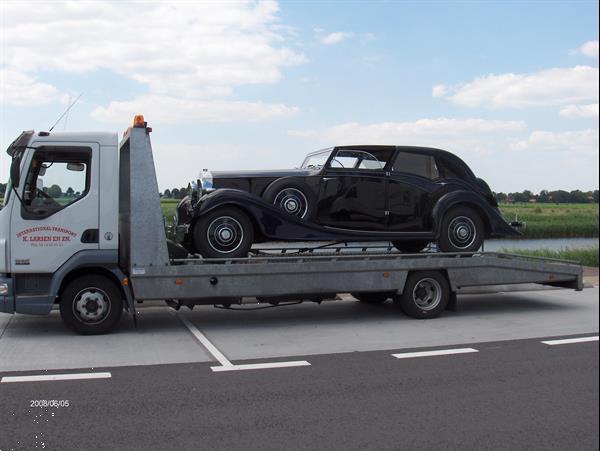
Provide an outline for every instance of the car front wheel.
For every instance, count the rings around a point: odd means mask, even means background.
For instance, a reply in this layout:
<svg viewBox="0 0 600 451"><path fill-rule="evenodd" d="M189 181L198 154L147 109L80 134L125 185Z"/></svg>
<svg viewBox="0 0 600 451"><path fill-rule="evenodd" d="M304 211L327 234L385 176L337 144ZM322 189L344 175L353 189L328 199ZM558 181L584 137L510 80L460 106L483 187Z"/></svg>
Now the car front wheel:
<svg viewBox="0 0 600 451"><path fill-rule="evenodd" d="M252 223L246 214L238 208L232 207L218 208L199 218L194 226L193 237L196 250L205 258L241 258L246 257L253 243L254 236L254 232Z"/></svg>
<svg viewBox="0 0 600 451"><path fill-rule="evenodd" d="M443 252L475 252L483 245L485 230L483 222L479 215L472 208L459 206L451 209L445 214L441 222L440 226L438 242L438 248Z"/></svg>

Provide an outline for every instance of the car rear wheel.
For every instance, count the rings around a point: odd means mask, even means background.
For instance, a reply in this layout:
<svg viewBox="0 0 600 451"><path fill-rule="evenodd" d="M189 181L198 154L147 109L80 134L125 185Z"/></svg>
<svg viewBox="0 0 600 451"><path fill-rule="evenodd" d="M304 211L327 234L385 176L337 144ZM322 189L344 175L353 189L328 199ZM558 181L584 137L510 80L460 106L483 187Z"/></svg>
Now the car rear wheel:
<svg viewBox="0 0 600 451"><path fill-rule="evenodd" d="M407 278L402 295L395 297L394 300L405 314L418 319L433 318L439 316L446 308L448 304L450 296L450 290L448 282L442 273L435 271L421 271L411 273Z"/></svg>
<svg viewBox="0 0 600 451"><path fill-rule="evenodd" d="M305 184L297 181L279 180L270 185L265 191L263 196L267 202L269 202L286 212L300 219L309 221L313 219L316 207L316 199L309 187Z"/></svg>
<svg viewBox="0 0 600 451"><path fill-rule="evenodd" d="M407 253L410 254L414 253L418 253L424 249L429 245L429 241L417 240L413 241L395 241L392 243L396 249L403 253Z"/></svg>
<svg viewBox="0 0 600 451"><path fill-rule="evenodd" d="M472 209L468 207L459 206L451 209L445 214L441 222L438 241L438 248L443 252L474 252L478 250L483 243L485 230L483 222L479 215Z"/></svg>
<svg viewBox="0 0 600 451"><path fill-rule="evenodd" d="M199 219L194 226L193 237L196 250L205 258L241 258L246 257L253 243L254 236L254 232L252 223L246 214L238 208L232 207L215 209Z"/></svg>

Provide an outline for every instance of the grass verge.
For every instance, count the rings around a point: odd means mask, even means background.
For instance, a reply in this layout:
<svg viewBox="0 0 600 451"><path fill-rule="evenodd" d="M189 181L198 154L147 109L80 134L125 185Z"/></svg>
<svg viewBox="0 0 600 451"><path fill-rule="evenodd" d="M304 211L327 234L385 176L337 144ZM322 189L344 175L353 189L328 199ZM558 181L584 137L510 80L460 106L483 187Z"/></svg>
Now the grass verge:
<svg viewBox="0 0 600 451"><path fill-rule="evenodd" d="M599 247L592 247L590 248L563 248L558 250L544 249L537 249L533 250L529 249L521 249L509 248L503 249L499 252L537 257L541 257L571 260L576 261L585 266L595 267L599 266Z"/></svg>
<svg viewBox="0 0 600 451"><path fill-rule="evenodd" d="M526 222L526 227L521 230L524 238L557 238L580 237L599 237L599 213L598 204L549 204L527 203L516 203L514 204L500 204L500 210L507 221L513 221L516 214L519 220Z"/></svg>

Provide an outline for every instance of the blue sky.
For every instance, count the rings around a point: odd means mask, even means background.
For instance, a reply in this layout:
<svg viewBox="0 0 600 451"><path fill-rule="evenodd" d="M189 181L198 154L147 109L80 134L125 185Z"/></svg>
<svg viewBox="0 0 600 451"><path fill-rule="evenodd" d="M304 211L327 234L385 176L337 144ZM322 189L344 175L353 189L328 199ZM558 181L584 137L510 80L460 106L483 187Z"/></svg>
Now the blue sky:
<svg viewBox="0 0 600 451"><path fill-rule="evenodd" d="M22 129L47 130L75 96L85 94L56 130L124 130L135 113L144 113L154 130L153 137L160 188L188 185L201 168L228 169L294 167L308 151L336 144L401 144L437 146L457 153L497 191L598 188L598 2L287 2L177 2L140 4L103 2L56 2L36 3L4 1L0 7L2 26L0 37L0 144L4 149ZM0 156L0 181L6 181L9 161L5 155Z"/></svg>

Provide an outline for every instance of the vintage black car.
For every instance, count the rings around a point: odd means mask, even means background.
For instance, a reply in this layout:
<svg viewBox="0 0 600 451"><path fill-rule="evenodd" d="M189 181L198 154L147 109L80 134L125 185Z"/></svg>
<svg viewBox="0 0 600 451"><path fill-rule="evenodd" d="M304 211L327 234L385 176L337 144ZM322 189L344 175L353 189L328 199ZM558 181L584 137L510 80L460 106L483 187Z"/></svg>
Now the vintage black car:
<svg viewBox="0 0 600 451"><path fill-rule="evenodd" d="M253 243L268 241L390 241L402 252L415 253L435 241L439 250L446 252L470 252L478 250L487 236L519 235L501 216L494 196L487 183L477 177L460 158L443 150L421 147L360 145L329 148L308 154L299 169L288 170L211 172L204 169L199 181L200 195L186 197L177 207L177 226L183 246L208 258L232 258L246 256Z"/></svg>

